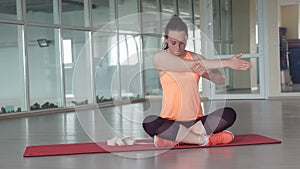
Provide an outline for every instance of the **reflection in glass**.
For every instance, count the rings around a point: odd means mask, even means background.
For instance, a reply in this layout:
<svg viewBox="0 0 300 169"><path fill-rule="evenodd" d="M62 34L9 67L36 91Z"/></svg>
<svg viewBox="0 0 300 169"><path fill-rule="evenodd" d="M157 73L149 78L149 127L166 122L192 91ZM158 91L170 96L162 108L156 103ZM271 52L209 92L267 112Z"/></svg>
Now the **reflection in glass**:
<svg viewBox="0 0 300 169"><path fill-rule="evenodd" d="M141 68L141 47L140 36L134 35L126 35L120 34L118 39L120 40L118 42L116 34L112 33L97 32L93 35L94 49L94 58L96 70L96 94L98 102L107 101L111 101L111 99L132 98L142 97L142 83L141 78L142 73ZM118 58L118 50L121 51Z"/></svg>
<svg viewBox="0 0 300 169"><path fill-rule="evenodd" d="M138 1L136 0L120 0L122 1L118 1L118 13L119 17L125 16L133 14L136 14L138 11Z"/></svg>
<svg viewBox="0 0 300 169"><path fill-rule="evenodd" d="M145 12L161 12L158 10L160 10L159 6L160 8L159 0L142 0L142 11Z"/></svg>
<svg viewBox="0 0 300 169"><path fill-rule="evenodd" d="M87 78L88 78L88 74L86 73L86 69L88 69L84 64L88 59L89 61L89 57L85 56L84 57L82 53L86 50L84 49L89 49L88 45L86 46L85 47L86 42L87 32L83 31L71 30L64 29L63 32L63 47L64 57L63 55L65 82L65 89L66 105L69 106L86 101L89 97L89 95L88 97L89 91L88 87L84 89L85 91L85 95L84 93L81 97L78 90L77 93L74 93L77 84L72 84L77 81L73 78L79 78L76 76L80 76L79 73L86 75L80 79L83 81ZM81 70L83 72L74 72L74 71L77 67L77 70ZM92 83L89 81L84 82L87 84ZM79 90L82 90L82 87L80 87ZM77 57L81 57L80 59ZM80 68L85 67L82 69Z"/></svg>
<svg viewBox="0 0 300 169"><path fill-rule="evenodd" d="M17 0L6 0L3 2L1 2L0 9L0 18L2 19L17 20L21 20L23 19L22 14L22 5L23 1Z"/></svg>
<svg viewBox="0 0 300 169"><path fill-rule="evenodd" d="M257 53L258 41L257 13L256 2L255 0L213 0L213 15L214 35L214 39L215 47L218 53L219 54L223 55L235 53Z"/></svg>
<svg viewBox="0 0 300 169"><path fill-rule="evenodd" d="M193 7L192 4L192 0L188 0L184 1L178 1L179 5L178 3L179 12L179 16L183 19L191 23L193 23L193 17L192 10L193 12L192 7Z"/></svg>
<svg viewBox="0 0 300 169"><path fill-rule="evenodd" d="M142 81L143 75L143 71L141 71L141 64L143 63L141 59L141 36L139 35L120 35L119 38L119 45L120 53L119 57L120 61L120 66L121 88L121 94L122 98L138 98L142 97L143 93Z"/></svg>
<svg viewBox="0 0 300 169"><path fill-rule="evenodd" d="M27 16L26 17L29 22L35 22L49 24L53 24L54 22L54 14L53 16L54 10L54 6L52 5L58 5L58 0L37 1L35 0L26 0L26 12ZM57 6L55 6L55 9L57 9ZM56 24L58 23L56 22L55 22Z"/></svg>
<svg viewBox="0 0 300 169"><path fill-rule="evenodd" d="M66 1L65 1L63 0L62 3L62 24L65 25L70 26L85 27L90 25L89 19L89 17L90 19L88 10L89 4L87 0ZM95 6L96 5L92 4L92 8L95 8Z"/></svg>
<svg viewBox="0 0 300 169"><path fill-rule="evenodd" d="M199 2L200 4L199 0L194 0L193 6L194 10L194 15L193 13L194 19L194 25L199 28L200 28L200 6Z"/></svg>
<svg viewBox="0 0 300 169"><path fill-rule="evenodd" d="M159 81L159 77L155 68L152 61L154 53L160 50L161 50L162 38L159 34L158 36L144 36L143 42L144 46L143 55L144 53L144 64L145 68L144 72L145 84L145 89L146 95L161 95L162 93L162 89Z"/></svg>
<svg viewBox="0 0 300 169"><path fill-rule="evenodd" d="M140 24L139 15L137 15L138 11L138 4L137 0L121 0L123 1L118 1L118 15L120 19L117 21L119 25L118 26L120 32L124 32L122 31L129 32L140 32Z"/></svg>
<svg viewBox="0 0 300 169"><path fill-rule="evenodd" d="M54 108L63 106L63 102L61 82L61 67L58 42L55 41L57 34L58 30L51 28L34 27L30 26L27 30L28 36L28 60L29 68L30 100L31 110L36 110L44 108ZM49 47L40 47L37 42L37 39L46 39L49 43Z"/></svg>
<svg viewBox="0 0 300 169"><path fill-rule="evenodd" d="M118 50L117 45L117 35L116 33L112 33L104 32L98 31L100 32L95 32L92 37L93 47L93 60L95 71L94 69L95 75L95 83L97 101L98 103L107 101L111 101L112 98L114 93L118 93L118 86L112 86L113 80L112 82L113 77L115 77L117 70L117 65L115 61L115 60L119 59L117 57Z"/></svg>
<svg viewBox="0 0 300 169"><path fill-rule="evenodd" d="M163 13L172 15L177 13L176 0L161 0L161 7L162 11L161 12Z"/></svg>
<svg viewBox="0 0 300 169"><path fill-rule="evenodd" d="M0 63L2 63L0 67L0 73L1 81L0 86L1 90L0 99L0 113L6 113L14 111L26 111L25 89L24 76L24 68L23 51L22 40L21 42L22 36L21 31L22 27L18 25L4 24L0 24L0 51L1 55L0 59Z"/></svg>
<svg viewBox="0 0 300 169"><path fill-rule="evenodd" d="M107 0L100 0L102 1L96 0L92 0L92 5L93 3L92 10L92 15L93 27L97 28L101 28L102 27L108 23L114 20L115 18L115 1Z"/></svg>

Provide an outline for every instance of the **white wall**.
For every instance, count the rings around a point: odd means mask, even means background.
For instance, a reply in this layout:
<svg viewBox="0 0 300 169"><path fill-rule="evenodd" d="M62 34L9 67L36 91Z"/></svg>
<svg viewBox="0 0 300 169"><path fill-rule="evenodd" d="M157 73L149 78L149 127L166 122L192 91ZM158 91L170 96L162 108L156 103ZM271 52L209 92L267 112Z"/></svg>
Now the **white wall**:
<svg viewBox="0 0 300 169"><path fill-rule="evenodd" d="M281 9L281 26L289 28L288 29L286 36L287 39L295 39L299 38L299 25L298 27L299 21L299 5L297 4L293 4L295 5L290 5L282 6Z"/></svg>
<svg viewBox="0 0 300 169"><path fill-rule="evenodd" d="M279 27L278 20L279 16L278 7L278 2L273 0L267 0L267 6L265 11L264 9L264 21L266 24L265 31L266 33L264 38L267 38L265 42L266 68L266 88L267 98L277 97L281 95L280 77L279 46L279 31L278 33Z"/></svg>

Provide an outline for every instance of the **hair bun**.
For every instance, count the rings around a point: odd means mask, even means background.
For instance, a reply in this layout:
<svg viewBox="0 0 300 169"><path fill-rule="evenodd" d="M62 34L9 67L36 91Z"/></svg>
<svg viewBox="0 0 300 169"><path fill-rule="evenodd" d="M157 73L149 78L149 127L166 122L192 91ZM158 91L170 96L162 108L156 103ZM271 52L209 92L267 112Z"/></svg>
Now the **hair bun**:
<svg viewBox="0 0 300 169"><path fill-rule="evenodd" d="M181 18L176 14L174 14L170 20L170 22L174 22L176 21L179 22L177 21L183 22Z"/></svg>
<svg viewBox="0 0 300 169"><path fill-rule="evenodd" d="M181 31L185 31L187 34L188 32L187 26L178 15L174 14L166 26L165 31L165 35L168 35L169 30Z"/></svg>

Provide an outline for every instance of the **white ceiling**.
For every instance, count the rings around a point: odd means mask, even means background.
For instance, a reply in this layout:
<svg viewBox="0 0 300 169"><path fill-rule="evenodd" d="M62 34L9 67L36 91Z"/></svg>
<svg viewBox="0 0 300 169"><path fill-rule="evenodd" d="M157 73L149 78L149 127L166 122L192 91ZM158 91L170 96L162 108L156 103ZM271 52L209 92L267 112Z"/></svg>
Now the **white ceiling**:
<svg viewBox="0 0 300 169"><path fill-rule="evenodd" d="M296 4L300 4L300 0L279 0L279 4L282 5L289 5Z"/></svg>

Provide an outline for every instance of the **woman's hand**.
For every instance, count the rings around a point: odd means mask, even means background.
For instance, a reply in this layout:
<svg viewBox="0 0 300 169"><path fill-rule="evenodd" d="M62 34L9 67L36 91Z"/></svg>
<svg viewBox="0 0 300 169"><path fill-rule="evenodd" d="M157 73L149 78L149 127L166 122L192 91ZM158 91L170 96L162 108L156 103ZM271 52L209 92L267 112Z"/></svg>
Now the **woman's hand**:
<svg viewBox="0 0 300 169"><path fill-rule="evenodd" d="M239 54L232 56L231 59L227 60L226 65L225 63L226 67L236 70L247 70L251 69L252 65L251 67L251 63L245 60L240 59L240 58L242 55L243 54Z"/></svg>
<svg viewBox="0 0 300 169"><path fill-rule="evenodd" d="M208 73L208 71L206 70L204 65L200 62L195 62L197 63L194 63L192 68L191 69L200 76L202 76L206 73Z"/></svg>
<svg viewBox="0 0 300 169"><path fill-rule="evenodd" d="M217 69L212 70L208 69L206 69L202 62L197 62L197 64L196 62L192 68L192 70L200 76L213 82L214 83L221 85L225 83L225 79L222 73Z"/></svg>

